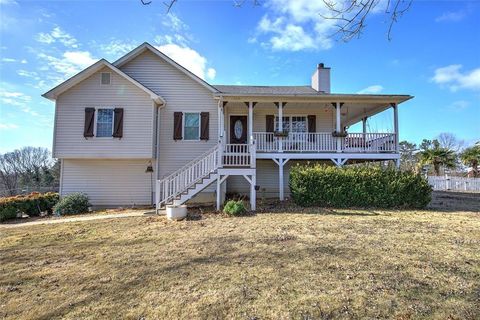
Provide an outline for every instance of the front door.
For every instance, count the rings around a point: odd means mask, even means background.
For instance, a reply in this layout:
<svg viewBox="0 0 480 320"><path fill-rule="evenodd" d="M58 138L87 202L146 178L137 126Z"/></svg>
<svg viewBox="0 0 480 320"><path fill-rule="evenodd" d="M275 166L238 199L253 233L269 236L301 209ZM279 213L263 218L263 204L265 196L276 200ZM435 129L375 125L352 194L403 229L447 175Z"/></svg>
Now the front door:
<svg viewBox="0 0 480 320"><path fill-rule="evenodd" d="M230 116L230 143L235 144L246 144L247 142L247 116Z"/></svg>

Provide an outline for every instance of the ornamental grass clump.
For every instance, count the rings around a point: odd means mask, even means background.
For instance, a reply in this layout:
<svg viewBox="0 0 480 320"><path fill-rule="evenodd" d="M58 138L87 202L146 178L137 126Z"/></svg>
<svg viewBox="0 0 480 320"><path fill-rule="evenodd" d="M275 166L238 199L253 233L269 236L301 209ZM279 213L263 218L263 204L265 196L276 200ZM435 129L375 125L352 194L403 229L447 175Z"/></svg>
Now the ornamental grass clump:
<svg viewBox="0 0 480 320"><path fill-rule="evenodd" d="M353 166L340 168L326 165L297 165L290 170L290 186L292 198L296 204L303 206L352 207L401 208L425 208L431 200L431 193L432 189L425 178L412 172L405 172L393 169L385 169L375 166Z"/></svg>

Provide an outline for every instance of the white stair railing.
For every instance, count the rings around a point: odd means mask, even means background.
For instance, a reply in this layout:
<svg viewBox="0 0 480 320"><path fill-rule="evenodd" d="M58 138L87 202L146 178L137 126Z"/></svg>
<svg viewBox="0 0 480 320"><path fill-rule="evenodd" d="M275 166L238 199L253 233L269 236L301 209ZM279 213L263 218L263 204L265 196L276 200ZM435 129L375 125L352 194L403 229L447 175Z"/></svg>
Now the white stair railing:
<svg viewBox="0 0 480 320"><path fill-rule="evenodd" d="M219 168L220 163L219 152L221 144L217 144L217 145L198 157L188 163L184 166L173 173L157 181L156 190L156 200L157 206L164 205L173 200L179 195Z"/></svg>

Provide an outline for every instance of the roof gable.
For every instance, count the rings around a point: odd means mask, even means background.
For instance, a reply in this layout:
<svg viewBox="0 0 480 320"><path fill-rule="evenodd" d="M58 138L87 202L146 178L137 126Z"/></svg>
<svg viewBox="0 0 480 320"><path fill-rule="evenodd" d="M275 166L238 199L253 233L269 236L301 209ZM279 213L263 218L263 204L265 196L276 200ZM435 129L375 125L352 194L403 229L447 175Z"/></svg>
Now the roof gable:
<svg viewBox="0 0 480 320"><path fill-rule="evenodd" d="M44 97L51 100L55 100L60 94L68 90L79 83L88 78L105 67L109 69L130 82L140 89L146 92L156 103L161 104L165 104L165 100L160 96L149 89L104 59L102 59L85 69L80 72L42 95Z"/></svg>
<svg viewBox="0 0 480 320"><path fill-rule="evenodd" d="M118 68L119 68L128 62L132 60L147 50L148 50L160 58L192 79L206 88L210 91L214 93L218 93L217 89L190 71L173 60L151 45L149 43L145 42L119 59L112 64Z"/></svg>

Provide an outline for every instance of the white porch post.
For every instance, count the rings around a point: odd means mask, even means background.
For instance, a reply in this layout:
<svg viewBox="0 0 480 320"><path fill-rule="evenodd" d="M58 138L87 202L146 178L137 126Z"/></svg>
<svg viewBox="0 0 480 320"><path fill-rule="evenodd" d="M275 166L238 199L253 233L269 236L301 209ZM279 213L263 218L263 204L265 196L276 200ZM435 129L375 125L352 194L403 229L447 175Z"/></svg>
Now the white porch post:
<svg viewBox="0 0 480 320"><path fill-rule="evenodd" d="M284 166L288 161L290 159L273 159L274 162L278 165L279 169L279 198L282 202L284 199Z"/></svg>
<svg viewBox="0 0 480 320"><path fill-rule="evenodd" d="M222 112L223 106L223 102L221 98L218 103L218 111L217 115L218 119L218 137L219 141L220 141L222 134L222 118L223 110Z"/></svg>
<svg viewBox="0 0 480 320"><path fill-rule="evenodd" d="M248 143L251 144L252 144L253 138L253 103L251 100L248 104Z"/></svg>
<svg viewBox="0 0 480 320"><path fill-rule="evenodd" d="M216 209L217 211L220 210L221 204L221 175L218 175L217 179L216 194Z"/></svg>
<svg viewBox="0 0 480 320"><path fill-rule="evenodd" d="M256 210L256 188L255 190L256 183L256 174L252 174L251 176L250 191L250 198L251 210L254 211Z"/></svg>
<svg viewBox="0 0 480 320"><path fill-rule="evenodd" d="M395 142L395 149L398 153L399 151L399 131L398 112L398 105L395 103L391 103L392 106L394 114L394 124Z"/></svg>
<svg viewBox="0 0 480 320"><path fill-rule="evenodd" d="M341 106L339 102L335 102L336 118L336 132L339 133L341 132ZM341 152L341 137L337 137L337 152Z"/></svg>
<svg viewBox="0 0 480 320"><path fill-rule="evenodd" d="M278 102L278 130L279 132L283 132L283 104L282 102ZM278 138L278 142L279 152L283 152L283 136L279 136Z"/></svg>

